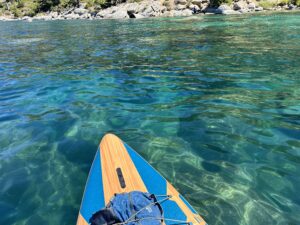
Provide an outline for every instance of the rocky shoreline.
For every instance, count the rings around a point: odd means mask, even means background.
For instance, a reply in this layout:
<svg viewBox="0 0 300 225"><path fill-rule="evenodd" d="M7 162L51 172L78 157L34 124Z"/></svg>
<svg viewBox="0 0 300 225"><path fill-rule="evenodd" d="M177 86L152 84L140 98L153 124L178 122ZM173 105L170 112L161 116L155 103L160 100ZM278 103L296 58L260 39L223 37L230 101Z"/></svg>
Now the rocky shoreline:
<svg viewBox="0 0 300 225"><path fill-rule="evenodd" d="M76 8L70 8L60 12L49 12L37 15L32 17L26 16L19 18L14 18L13 15L0 16L0 21L9 21L22 20L30 22L34 20L64 20L87 19L91 20L96 19L115 19L138 18L163 17L190 16L194 14L222 14L226 15L235 14L240 14L267 11L283 11L300 10L300 7L291 4L287 4L282 6L277 6L270 8L265 8L261 6L254 0L235 0L231 5L223 4L218 7L210 7L210 3L209 0L175 0L171 3L165 5L166 1L154 0L145 0L138 3L137 2L129 3L124 3L104 9L94 10L87 9L85 4L81 4Z"/></svg>

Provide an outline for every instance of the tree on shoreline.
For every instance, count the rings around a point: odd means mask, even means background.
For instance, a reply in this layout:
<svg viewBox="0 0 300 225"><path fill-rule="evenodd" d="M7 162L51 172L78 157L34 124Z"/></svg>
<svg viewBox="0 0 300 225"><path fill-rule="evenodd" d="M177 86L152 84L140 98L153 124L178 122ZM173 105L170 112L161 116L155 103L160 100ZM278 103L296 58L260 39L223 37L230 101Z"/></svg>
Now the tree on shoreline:
<svg viewBox="0 0 300 225"><path fill-rule="evenodd" d="M60 6L64 8L71 7L78 7L80 2L80 0L38 0L39 7L38 11L43 11L43 12L51 10L52 8L56 6Z"/></svg>

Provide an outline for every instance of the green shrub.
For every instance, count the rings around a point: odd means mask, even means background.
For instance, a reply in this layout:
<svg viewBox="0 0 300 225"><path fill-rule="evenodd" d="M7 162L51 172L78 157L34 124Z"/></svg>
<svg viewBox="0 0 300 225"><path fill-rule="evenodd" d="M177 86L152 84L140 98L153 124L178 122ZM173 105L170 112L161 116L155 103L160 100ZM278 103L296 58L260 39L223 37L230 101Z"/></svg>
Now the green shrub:
<svg viewBox="0 0 300 225"><path fill-rule="evenodd" d="M300 0L294 0L293 4L298 5L296 6L300 6Z"/></svg>
<svg viewBox="0 0 300 225"><path fill-rule="evenodd" d="M15 16L13 17L20 17L22 15L20 10L17 8L15 4L13 5L12 5L10 9L12 14Z"/></svg>
<svg viewBox="0 0 300 225"><path fill-rule="evenodd" d="M25 12L24 11L24 16L27 16L32 17L36 15L37 13L37 11L33 9L31 9L29 10Z"/></svg>
<svg viewBox="0 0 300 225"><path fill-rule="evenodd" d="M38 6L39 10L40 11L44 11L44 12L48 11L53 7L59 4L60 2L60 0L38 0L39 8Z"/></svg>
<svg viewBox="0 0 300 225"><path fill-rule="evenodd" d="M19 8L23 8L24 6L25 5L23 0L19 0L18 2L17 0L17 3L16 7Z"/></svg>
<svg viewBox="0 0 300 225"><path fill-rule="evenodd" d="M60 0L60 6L64 8L70 7L74 7L79 5L79 0Z"/></svg>
<svg viewBox="0 0 300 225"><path fill-rule="evenodd" d="M107 1L105 0L94 0L94 4L98 5L102 5L107 3Z"/></svg>
<svg viewBox="0 0 300 225"><path fill-rule="evenodd" d="M278 0L277 6L278 5L283 6L291 3L291 1L289 0Z"/></svg>
<svg viewBox="0 0 300 225"><path fill-rule="evenodd" d="M87 0L85 1L86 3L86 8L88 8L96 6L102 6L108 3L107 2L106 0Z"/></svg>
<svg viewBox="0 0 300 225"><path fill-rule="evenodd" d="M110 7L110 6L125 2L127 1L125 0L84 0L83 2L87 3L86 4L86 8L88 8L96 6L100 6L105 8L106 7ZM142 0L140 0L128 0L128 2L138 2Z"/></svg>
<svg viewBox="0 0 300 225"><path fill-rule="evenodd" d="M259 2L259 6L260 6L265 9L269 9L275 7L276 5L276 3L268 1L269 0L264 0Z"/></svg>

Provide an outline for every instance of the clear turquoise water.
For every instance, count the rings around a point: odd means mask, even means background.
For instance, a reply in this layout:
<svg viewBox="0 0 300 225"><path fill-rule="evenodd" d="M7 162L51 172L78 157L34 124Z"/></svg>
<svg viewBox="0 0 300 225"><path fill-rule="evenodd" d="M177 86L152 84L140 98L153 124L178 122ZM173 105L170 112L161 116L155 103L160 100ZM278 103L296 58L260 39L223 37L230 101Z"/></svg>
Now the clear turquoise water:
<svg viewBox="0 0 300 225"><path fill-rule="evenodd" d="M66 225L75 224L85 182L100 138L107 132L114 132L135 149L175 185L206 220L211 225L228 224L233 225L300 224L300 13L281 14L228 16L203 16L186 18L104 21L0 22L0 211L0 224L41 224Z"/></svg>

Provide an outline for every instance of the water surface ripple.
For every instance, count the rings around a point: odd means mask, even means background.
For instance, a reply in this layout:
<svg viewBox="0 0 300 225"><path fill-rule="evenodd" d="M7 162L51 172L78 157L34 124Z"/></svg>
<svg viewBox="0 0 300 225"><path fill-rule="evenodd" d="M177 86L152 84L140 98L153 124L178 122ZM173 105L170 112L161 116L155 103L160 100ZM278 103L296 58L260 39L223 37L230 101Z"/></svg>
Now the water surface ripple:
<svg viewBox="0 0 300 225"><path fill-rule="evenodd" d="M87 175L100 138L107 132L114 132L135 149L175 185L206 220L211 225L229 224L233 225L300 224L300 62L300 13L229 16L203 16L184 18L102 21L0 22L0 224L29 225L37 224L66 225L75 224Z"/></svg>

